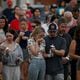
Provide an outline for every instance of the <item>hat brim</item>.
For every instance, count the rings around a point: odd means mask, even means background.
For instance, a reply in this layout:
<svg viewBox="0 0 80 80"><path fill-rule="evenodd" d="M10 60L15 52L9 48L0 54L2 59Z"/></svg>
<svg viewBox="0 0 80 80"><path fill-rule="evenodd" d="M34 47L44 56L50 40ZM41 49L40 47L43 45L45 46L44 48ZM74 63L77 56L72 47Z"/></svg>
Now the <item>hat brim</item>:
<svg viewBox="0 0 80 80"><path fill-rule="evenodd" d="M48 30L48 32L56 32L58 30Z"/></svg>

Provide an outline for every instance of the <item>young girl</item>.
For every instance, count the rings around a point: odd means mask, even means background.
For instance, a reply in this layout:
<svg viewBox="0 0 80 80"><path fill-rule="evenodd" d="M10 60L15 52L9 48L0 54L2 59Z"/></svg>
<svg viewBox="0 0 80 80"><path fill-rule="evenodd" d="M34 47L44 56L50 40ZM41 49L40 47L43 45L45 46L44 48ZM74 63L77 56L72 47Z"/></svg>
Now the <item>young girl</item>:
<svg viewBox="0 0 80 80"><path fill-rule="evenodd" d="M17 44L14 40L14 31L12 30L8 30L10 31L6 32L6 41L1 44L1 46L4 46L5 47L5 51L2 62L3 62L3 79L6 80L20 80L20 73L21 73L20 69L20 65L23 61L23 55L22 50L19 45L20 44Z"/></svg>

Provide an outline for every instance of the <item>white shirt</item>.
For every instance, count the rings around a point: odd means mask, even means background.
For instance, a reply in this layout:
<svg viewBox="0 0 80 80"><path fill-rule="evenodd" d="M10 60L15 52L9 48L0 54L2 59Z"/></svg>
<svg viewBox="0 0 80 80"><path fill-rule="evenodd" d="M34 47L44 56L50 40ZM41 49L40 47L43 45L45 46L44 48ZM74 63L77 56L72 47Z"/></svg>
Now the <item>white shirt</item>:
<svg viewBox="0 0 80 80"><path fill-rule="evenodd" d="M48 35L48 28L49 24L45 23L46 24L42 24L42 27L45 31L45 35Z"/></svg>
<svg viewBox="0 0 80 80"><path fill-rule="evenodd" d="M39 48L39 51L37 55L38 56L33 55L31 51L30 50L31 49L27 49L29 50L29 55L30 54L32 58L43 58L42 53L41 51L45 51L45 41L43 44L42 42ZM34 39L29 39L28 42L28 46L36 45L35 44L35 43Z"/></svg>
<svg viewBox="0 0 80 80"><path fill-rule="evenodd" d="M3 29L0 29L0 43L5 41L6 39L5 33L4 33Z"/></svg>

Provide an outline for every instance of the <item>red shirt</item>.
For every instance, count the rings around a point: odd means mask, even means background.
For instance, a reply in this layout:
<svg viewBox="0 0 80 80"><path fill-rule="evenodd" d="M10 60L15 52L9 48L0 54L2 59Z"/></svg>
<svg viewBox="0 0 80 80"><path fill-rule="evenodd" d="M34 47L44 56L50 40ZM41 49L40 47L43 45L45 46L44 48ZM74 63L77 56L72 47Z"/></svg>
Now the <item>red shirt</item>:
<svg viewBox="0 0 80 80"><path fill-rule="evenodd" d="M32 15L31 11L26 11L26 14L29 19L30 17L31 19Z"/></svg>
<svg viewBox="0 0 80 80"><path fill-rule="evenodd" d="M12 20L12 22L10 24L10 29L15 30L20 30L19 24L19 20L17 19L16 19Z"/></svg>
<svg viewBox="0 0 80 80"><path fill-rule="evenodd" d="M21 30L20 29L20 24L18 23L20 23L18 19L16 19L12 20L12 22L10 24L10 29L17 31ZM27 22L28 26L28 30L31 31L32 31L32 27L30 22Z"/></svg>
<svg viewBox="0 0 80 80"><path fill-rule="evenodd" d="M28 21L27 23L28 25L28 30L31 31L32 31L32 27L31 22Z"/></svg>

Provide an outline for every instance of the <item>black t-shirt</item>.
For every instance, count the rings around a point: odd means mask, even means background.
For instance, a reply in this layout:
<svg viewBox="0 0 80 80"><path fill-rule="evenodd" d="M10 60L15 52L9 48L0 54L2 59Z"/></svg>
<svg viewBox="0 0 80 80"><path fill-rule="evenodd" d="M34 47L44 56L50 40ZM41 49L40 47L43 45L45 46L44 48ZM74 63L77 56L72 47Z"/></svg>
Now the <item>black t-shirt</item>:
<svg viewBox="0 0 80 80"><path fill-rule="evenodd" d="M60 37L63 37L66 41L66 49L64 57L66 57L68 54L70 44L72 39L70 35L67 33L64 34ZM60 36L60 35L59 34L59 36Z"/></svg>
<svg viewBox="0 0 80 80"><path fill-rule="evenodd" d="M77 41L76 39L76 51L75 51L77 55L79 55L80 57L80 40L79 37Z"/></svg>
<svg viewBox="0 0 80 80"><path fill-rule="evenodd" d="M10 23L14 18L15 20L14 13L14 9L10 8L12 9L6 8L3 12L3 13L6 17L8 19L8 23Z"/></svg>
<svg viewBox="0 0 80 80"><path fill-rule="evenodd" d="M46 59L46 73L49 74L54 74L63 73L64 69L63 71L62 57L55 55L54 56L50 58L46 58L45 61ZM50 49L50 45L52 45L53 44L57 50L66 50L66 42L64 38L57 36L52 38L48 36L46 36L45 39L46 46L45 49L47 54L49 54Z"/></svg>
<svg viewBox="0 0 80 80"><path fill-rule="evenodd" d="M2 54L0 54L0 63L2 60Z"/></svg>
<svg viewBox="0 0 80 80"><path fill-rule="evenodd" d="M22 49L26 49L28 39L27 41L27 39L25 40L21 39L19 44ZM29 37L31 33L31 31L26 31L24 35L25 37Z"/></svg>

